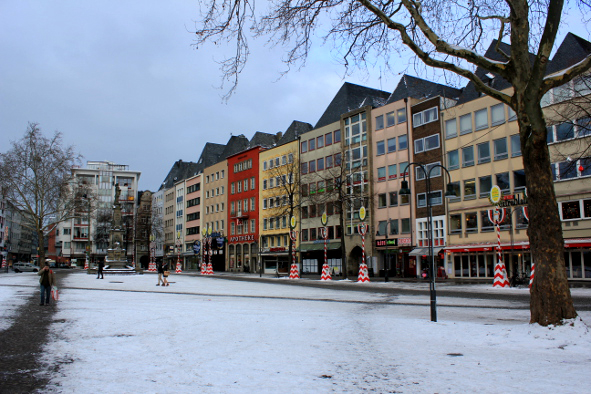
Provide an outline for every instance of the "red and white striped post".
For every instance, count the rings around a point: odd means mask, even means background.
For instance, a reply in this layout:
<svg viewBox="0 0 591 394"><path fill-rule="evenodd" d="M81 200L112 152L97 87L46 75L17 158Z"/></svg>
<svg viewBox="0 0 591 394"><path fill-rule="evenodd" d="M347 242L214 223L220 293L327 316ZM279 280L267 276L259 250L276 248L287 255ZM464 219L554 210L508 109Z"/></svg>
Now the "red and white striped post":
<svg viewBox="0 0 591 394"><path fill-rule="evenodd" d="M358 225L358 230L362 238L362 261L360 265L359 273L358 278L358 282L369 282L368 268L366 264L365 243L365 237L367 230L367 226L364 222Z"/></svg>
<svg viewBox="0 0 591 394"><path fill-rule="evenodd" d="M295 243L297 239L297 231L291 229L290 233L290 237L292 241L292 262L290 272L289 279L300 279L299 272L296 262L296 256Z"/></svg>

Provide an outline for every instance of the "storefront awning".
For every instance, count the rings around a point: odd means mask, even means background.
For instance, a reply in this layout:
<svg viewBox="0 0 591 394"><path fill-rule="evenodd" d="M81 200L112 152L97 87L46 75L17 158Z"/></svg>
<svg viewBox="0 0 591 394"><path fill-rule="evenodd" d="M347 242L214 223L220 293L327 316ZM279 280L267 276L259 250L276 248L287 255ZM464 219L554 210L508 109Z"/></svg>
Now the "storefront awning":
<svg viewBox="0 0 591 394"><path fill-rule="evenodd" d="M421 248L414 248L410 253L409 251L409 256L420 256L429 255L430 253L429 249L428 247L425 247ZM433 250L433 254L435 255L440 252L443 248L439 247L434 247Z"/></svg>
<svg viewBox="0 0 591 394"><path fill-rule="evenodd" d="M300 250L301 252L314 251L324 250L324 243L316 243L312 244L301 244L300 246ZM335 250L340 249L341 246L340 243L328 243L327 246L327 250Z"/></svg>

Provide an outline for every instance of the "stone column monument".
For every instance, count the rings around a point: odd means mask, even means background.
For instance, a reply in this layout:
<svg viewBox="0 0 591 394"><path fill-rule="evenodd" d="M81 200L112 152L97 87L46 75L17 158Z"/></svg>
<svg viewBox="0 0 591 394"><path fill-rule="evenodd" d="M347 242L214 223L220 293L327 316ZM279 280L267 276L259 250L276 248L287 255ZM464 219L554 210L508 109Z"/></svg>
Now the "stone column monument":
<svg viewBox="0 0 591 394"><path fill-rule="evenodd" d="M115 200L113 208L113 225L110 231L110 241L109 245L110 247L107 251L107 256L105 262L105 266L108 266L107 270L118 269L116 270L129 269L126 257L126 250L121 248L121 244L123 240L123 234L124 230L122 226L122 222L121 205L119 201L120 193L119 185L115 185L116 190L115 193Z"/></svg>

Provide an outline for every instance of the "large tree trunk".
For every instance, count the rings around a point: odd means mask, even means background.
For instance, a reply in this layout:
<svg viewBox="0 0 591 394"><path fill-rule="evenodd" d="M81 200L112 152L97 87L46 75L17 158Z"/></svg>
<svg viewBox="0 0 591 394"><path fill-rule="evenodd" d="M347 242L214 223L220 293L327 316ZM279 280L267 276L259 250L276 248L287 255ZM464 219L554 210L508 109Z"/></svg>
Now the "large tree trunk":
<svg viewBox="0 0 591 394"><path fill-rule="evenodd" d="M544 326L552 324L561 324L563 319L569 319L577 316L572 300L566 274L564 255L564 245L561 222L558 209L552 176L550 158L546 140L546 130L543 116L540 110L531 112L527 120L523 118L519 119L524 168L527 181L527 190L529 221L529 236L532 259L535 264L535 277L530 293L531 297L530 302L531 319L529 323L537 323Z"/></svg>

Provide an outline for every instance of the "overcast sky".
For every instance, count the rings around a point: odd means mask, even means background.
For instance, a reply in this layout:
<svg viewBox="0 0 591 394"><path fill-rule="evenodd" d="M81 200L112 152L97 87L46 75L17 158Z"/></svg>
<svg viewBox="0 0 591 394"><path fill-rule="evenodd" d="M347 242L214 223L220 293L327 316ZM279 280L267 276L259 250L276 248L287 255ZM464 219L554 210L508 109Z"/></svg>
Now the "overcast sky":
<svg viewBox="0 0 591 394"><path fill-rule="evenodd" d="M205 142L225 143L231 135L244 134L249 138L257 131L273 133L285 130L294 119L315 124L344 81L389 91L393 90L401 75L373 71L370 77L363 73L344 77L344 70L326 48L315 50L306 67L279 80L279 72L284 69L281 49L270 49L253 42L252 55L235 94L227 103L222 101L221 76L216 60L223 60L222 49L213 46L196 50L192 47L194 23L198 15L198 0L86 1L1 0L0 8L0 152L8 150L8 141L20 139L30 122L37 122L47 136L58 130L63 134L66 145L74 145L86 160L108 160L141 172L140 189L157 190L176 160L197 161ZM402 61L399 72L405 72Z"/></svg>

